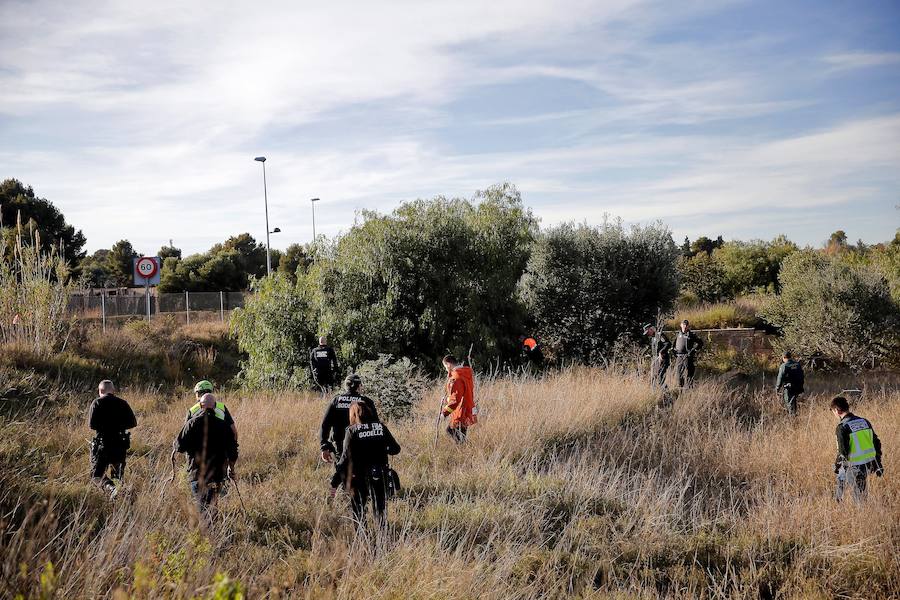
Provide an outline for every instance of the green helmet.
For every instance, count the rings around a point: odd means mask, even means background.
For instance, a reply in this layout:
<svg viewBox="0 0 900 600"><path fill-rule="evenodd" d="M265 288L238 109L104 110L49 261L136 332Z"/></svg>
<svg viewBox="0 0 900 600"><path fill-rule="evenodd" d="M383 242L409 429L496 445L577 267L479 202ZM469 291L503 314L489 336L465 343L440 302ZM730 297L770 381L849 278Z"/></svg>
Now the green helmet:
<svg viewBox="0 0 900 600"><path fill-rule="evenodd" d="M213 386L211 382L207 380L203 380L199 382L194 386L194 393L207 392L213 392Z"/></svg>

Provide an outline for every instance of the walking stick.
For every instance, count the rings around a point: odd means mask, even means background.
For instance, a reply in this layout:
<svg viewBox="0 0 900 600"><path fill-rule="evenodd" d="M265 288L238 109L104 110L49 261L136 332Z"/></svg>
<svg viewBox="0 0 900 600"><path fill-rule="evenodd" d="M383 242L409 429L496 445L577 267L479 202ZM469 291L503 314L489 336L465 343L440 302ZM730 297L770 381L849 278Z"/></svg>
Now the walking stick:
<svg viewBox="0 0 900 600"><path fill-rule="evenodd" d="M240 504L245 515L245 518L249 518L249 514L245 506L239 487L237 480L229 473L229 479L233 482L239 498Z"/></svg>
<svg viewBox="0 0 900 600"><path fill-rule="evenodd" d="M436 419L435 432L433 447L436 448L440 434L440 428L443 415L443 408L447 397L442 397L440 402L439 409Z"/></svg>
<svg viewBox="0 0 900 600"><path fill-rule="evenodd" d="M175 481L176 475L176 451L173 450L172 454L171 454L172 476L170 480L169 483L173 483Z"/></svg>

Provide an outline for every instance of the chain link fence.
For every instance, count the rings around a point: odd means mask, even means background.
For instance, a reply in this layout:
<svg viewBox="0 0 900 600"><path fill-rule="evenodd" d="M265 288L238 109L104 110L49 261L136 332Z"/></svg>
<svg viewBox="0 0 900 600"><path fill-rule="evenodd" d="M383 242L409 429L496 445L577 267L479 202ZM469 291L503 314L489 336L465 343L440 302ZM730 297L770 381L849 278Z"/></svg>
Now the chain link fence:
<svg viewBox="0 0 900 600"><path fill-rule="evenodd" d="M148 319L152 321L154 317L164 316L173 317L184 323L205 322L218 320L224 322L229 318L232 310L243 306L250 292L195 292L151 294L149 296L142 294L80 294L72 296L69 301L69 311L84 320L96 320L101 322L104 326L134 319Z"/></svg>

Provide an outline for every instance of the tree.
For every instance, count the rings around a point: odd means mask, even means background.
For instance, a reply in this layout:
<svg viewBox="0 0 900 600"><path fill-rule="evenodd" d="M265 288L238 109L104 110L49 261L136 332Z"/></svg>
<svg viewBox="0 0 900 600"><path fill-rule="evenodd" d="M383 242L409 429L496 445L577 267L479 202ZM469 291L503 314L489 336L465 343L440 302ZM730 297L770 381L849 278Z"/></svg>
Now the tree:
<svg viewBox="0 0 900 600"><path fill-rule="evenodd" d="M522 297L535 323L541 343L558 359L567 359L589 364L601 362L616 340L627 334L638 335L642 324L656 319L657 311L669 309L678 293L676 263L680 253L668 230L659 224L625 230L620 222L606 222L600 227L567 224L552 228L537 239L521 283Z"/></svg>
<svg viewBox="0 0 900 600"><path fill-rule="evenodd" d="M164 262L168 258L173 258L182 259L182 250L173 246L169 245L170 246L162 246L158 252L159 259Z"/></svg>
<svg viewBox="0 0 900 600"><path fill-rule="evenodd" d="M716 249L722 247L724 243L722 236L718 236L715 242L706 236L702 236L695 240L691 246L691 256L692 256L702 253L709 255Z"/></svg>
<svg viewBox="0 0 900 600"><path fill-rule="evenodd" d="M227 239L224 243L214 245L208 253L211 257L219 253L233 251L240 269L248 276L262 277L267 274L266 251L266 245L258 242L248 233L243 233Z"/></svg>
<svg viewBox="0 0 900 600"><path fill-rule="evenodd" d="M363 223L355 226L332 247L317 246L317 261L304 276L298 276L298 286L311 296L319 318L319 330L331 332L351 364L383 354L409 358L432 369L448 350L466 355L471 346L476 356L508 356L518 351L517 337L524 327L525 312L516 292L538 224L529 210L524 208L518 191L511 185L500 185L477 194L474 200L437 198L406 203L387 216L365 211Z"/></svg>
<svg viewBox="0 0 900 600"><path fill-rule="evenodd" d="M794 253L785 259L779 279L781 293L763 311L762 317L782 330L781 345L803 356L823 355L851 368L858 369L878 359L897 359L900 321L900 307L892 300L887 282L878 270L867 266L850 266L833 256L809 250Z"/></svg>
<svg viewBox="0 0 900 600"><path fill-rule="evenodd" d="M133 261L138 255L134 250L131 244L128 240L120 240L113 245L106 258L106 269L112 281L116 287L128 287L133 285Z"/></svg>
<svg viewBox="0 0 900 600"><path fill-rule="evenodd" d="M681 247L681 255L684 257L689 257L693 255L691 248L691 244L689 238L690 237L685 236L683 243Z"/></svg>
<svg viewBox="0 0 900 600"><path fill-rule="evenodd" d="M314 345L316 330L308 297L304 295L282 274L251 281L254 295L249 296L243 308L235 309L231 319L231 326L238 339L239 349L247 354L247 360L241 362L241 379L249 388L264 389L297 388L308 386L310 382L308 349Z"/></svg>
<svg viewBox="0 0 900 600"><path fill-rule="evenodd" d="M296 281L298 269L302 267L304 273L312 263L312 257L302 245L294 243L288 246L285 251L281 254L277 268L278 272L286 275L292 282Z"/></svg>
<svg viewBox="0 0 900 600"><path fill-rule="evenodd" d="M108 259L110 250L106 249L101 249L96 251L91 255L83 259L80 264L80 268L83 285L93 288L103 288L115 286L115 281L108 268Z"/></svg>
<svg viewBox="0 0 900 600"><path fill-rule="evenodd" d="M64 260L72 267L86 255L83 250L86 240L82 232L67 223L62 213L48 200L36 196L32 187L23 185L18 179L6 179L0 185L0 226L14 228L19 220L26 231L21 240L27 243L31 238L31 232L36 231L40 233L41 249L46 253L52 248L61 254Z"/></svg>
<svg viewBox="0 0 900 600"><path fill-rule="evenodd" d="M701 252L688 258L679 257L677 269L679 273L681 288L693 294L702 302L716 302L729 297L728 285L725 273L720 263L712 255Z"/></svg>
<svg viewBox="0 0 900 600"><path fill-rule="evenodd" d="M776 291L779 271L783 260L798 248L784 236L780 236L769 242L755 240L748 242L735 241L727 243L713 251L712 257L718 263L724 278L724 292L727 298L756 291Z"/></svg>

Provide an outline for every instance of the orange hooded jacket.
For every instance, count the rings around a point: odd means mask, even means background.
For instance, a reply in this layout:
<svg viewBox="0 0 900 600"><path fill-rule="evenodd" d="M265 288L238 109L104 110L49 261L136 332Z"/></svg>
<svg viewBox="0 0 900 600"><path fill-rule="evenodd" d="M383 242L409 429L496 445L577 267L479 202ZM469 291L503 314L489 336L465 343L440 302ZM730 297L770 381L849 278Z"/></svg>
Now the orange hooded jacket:
<svg viewBox="0 0 900 600"><path fill-rule="evenodd" d="M455 367L450 373L446 385L446 401L443 411L444 416L450 415L449 426L454 428L459 426L468 427L475 424L477 420L474 396L474 377L472 369L466 366Z"/></svg>

